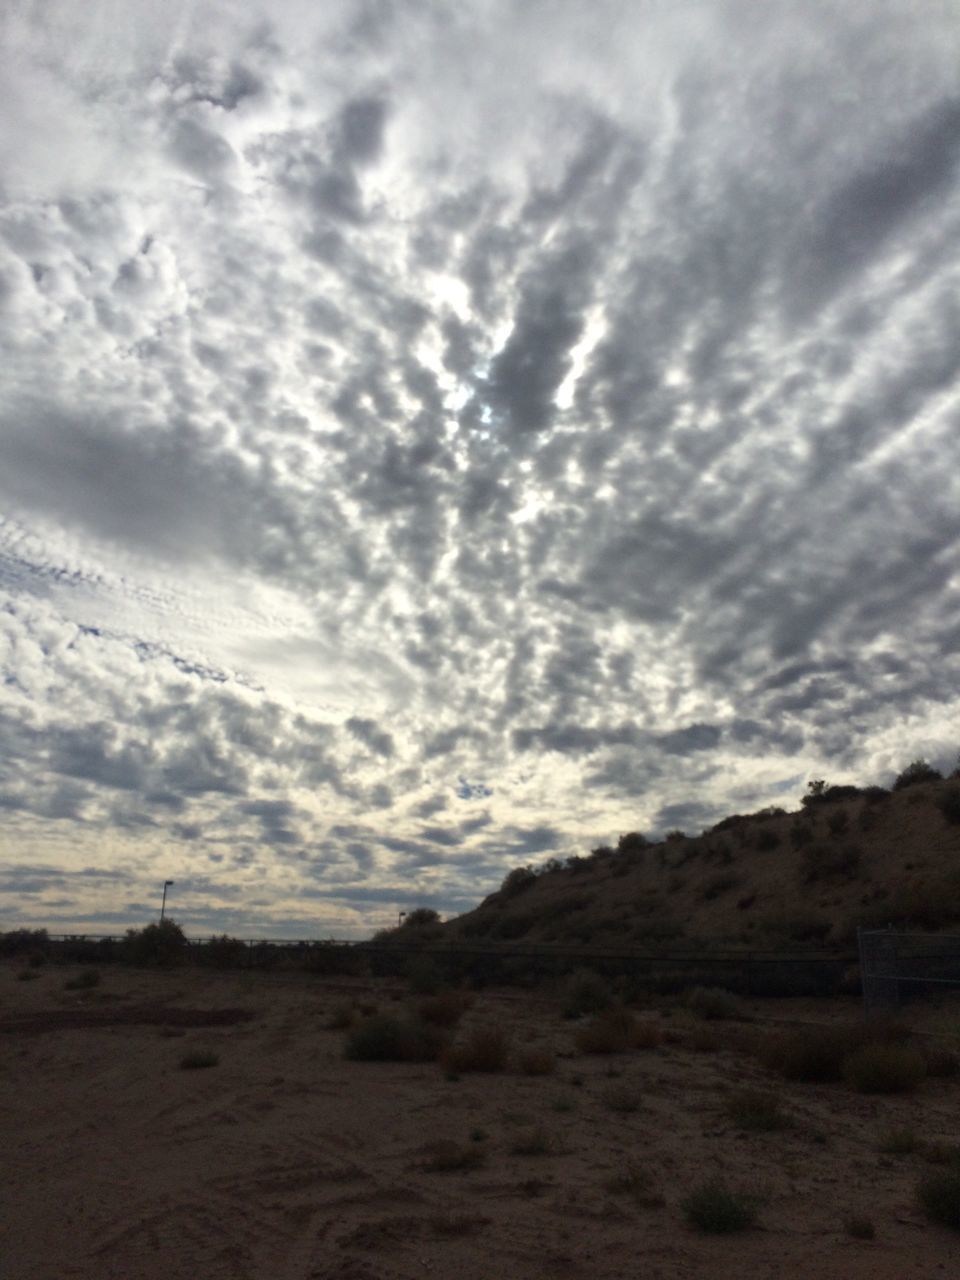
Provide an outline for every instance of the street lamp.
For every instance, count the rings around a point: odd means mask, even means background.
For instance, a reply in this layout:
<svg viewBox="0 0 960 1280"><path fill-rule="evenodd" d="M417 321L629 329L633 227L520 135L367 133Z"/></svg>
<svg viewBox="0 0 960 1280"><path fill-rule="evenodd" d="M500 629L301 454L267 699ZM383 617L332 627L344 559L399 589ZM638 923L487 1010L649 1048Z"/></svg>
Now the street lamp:
<svg viewBox="0 0 960 1280"><path fill-rule="evenodd" d="M400 911L398 917L398 927L401 925L403 920L407 914L405 911Z"/></svg>
<svg viewBox="0 0 960 1280"><path fill-rule="evenodd" d="M165 912L165 905L168 887L174 884L174 881L170 880L165 880L163 888L163 894L160 918L161 924L163 920Z"/></svg>

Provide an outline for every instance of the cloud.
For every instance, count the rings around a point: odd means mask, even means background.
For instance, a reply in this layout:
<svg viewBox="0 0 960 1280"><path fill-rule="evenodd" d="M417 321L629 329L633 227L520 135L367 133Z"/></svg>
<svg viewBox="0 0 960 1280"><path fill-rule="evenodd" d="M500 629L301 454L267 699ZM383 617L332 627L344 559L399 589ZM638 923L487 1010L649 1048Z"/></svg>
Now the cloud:
<svg viewBox="0 0 960 1280"><path fill-rule="evenodd" d="M512 863L584 850L625 830L689 827L781 795L784 778L886 781L914 754L948 753L958 708L960 489L955 465L960 337L956 33L942 5L756 5L678 6L634 13L619 4L461 4L454 15L411 5L225 7L201 2L169 13L49 4L16 18L0 37L0 72L14 110L0 134L0 790L2 855L29 885L37 923L113 924L152 901L156 868L193 890L179 904L196 929L368 934L407 904L459 910L486 895ZM96 862L115 875L94 893L70 868ZM24 919L10 889L0 909Z"/></svg>

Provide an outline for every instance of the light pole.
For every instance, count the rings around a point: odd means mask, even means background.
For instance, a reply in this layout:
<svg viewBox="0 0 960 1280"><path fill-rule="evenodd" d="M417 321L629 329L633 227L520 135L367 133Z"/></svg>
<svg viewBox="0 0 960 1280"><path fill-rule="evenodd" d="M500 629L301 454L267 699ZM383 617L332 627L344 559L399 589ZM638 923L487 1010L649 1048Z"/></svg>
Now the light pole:
<svg viewBox="0 0 960 1280"><path fill-rule="evenodd" d="M165 905L168 887L174 884L174 881L170 880L165 880L163 888L163 894L160 917L160 922L162 923L164 919L165 909Z"/></svg>
<svg viewBox="0 0 960 1280"><path fill-rule="evenodd" d="M404 911L400 911L398 917L398 927L400 926L407 913Z"/></svg>

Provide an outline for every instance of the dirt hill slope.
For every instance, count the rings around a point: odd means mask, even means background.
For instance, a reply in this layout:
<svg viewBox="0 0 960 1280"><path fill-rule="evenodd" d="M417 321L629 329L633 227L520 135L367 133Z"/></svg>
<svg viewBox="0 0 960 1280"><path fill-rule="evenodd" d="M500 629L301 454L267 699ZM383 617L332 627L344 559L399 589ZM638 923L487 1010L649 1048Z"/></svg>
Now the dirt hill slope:
<svg viewBox="0 0 960 1280"><path fill-rule="evenodd" d="M433 929L446 940L541 943L589 946L717 944L756 947L849 948L859 925L877 927L889 924L927 931L960 930L960 779L910 783L899 789L832 787L808 797L798 811L770 810L728 817L697 838L675 834L659 844L648 844L639 836L621 837L620 846L538 869L518 868L474 910Z"/></svg>

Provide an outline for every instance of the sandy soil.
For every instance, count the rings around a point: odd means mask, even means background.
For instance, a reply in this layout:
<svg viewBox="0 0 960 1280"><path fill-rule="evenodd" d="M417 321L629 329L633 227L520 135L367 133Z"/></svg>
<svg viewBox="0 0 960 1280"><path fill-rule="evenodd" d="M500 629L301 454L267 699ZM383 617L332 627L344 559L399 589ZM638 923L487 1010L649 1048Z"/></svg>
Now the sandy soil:
<svg viewBox="0 0 960 1280"><path fill-rule="evenodd" d="M608 1058L580 1054L554 1000L509 992L483 993L464 1022L503 1024L517 1049L546 1046L559 1055L553 1073L446 1076L437 1065L355 1063L343 1057L344 1032L324 1028L345 998L395 1012L409 997L401 986L315 979L305 975L154 973L104 969L102 985L87 992L63 989L72 971L48 967L36 981L17 981L19 966L0 965L0 1179L0 1272L5 1280L220 1280L406 1280L410 1277L692 1280L743 1277L789 1280L886 1280L959 1274L960 1237L927 1222L913 1200L925 1157L880 1155L880 1135L894 1128L912 1127L926 1140L960 1140L960 1080L928 1080L916 1096L870 1098L836 1086L783 1085L741 1052L694 1050L698 1029L683 1013L657 1014L674 1043ZM705 1237L686 1225L680 1202L711 1173L762 1199L757 1227L739 1235ZM730 1123L724 1106L732 1090L752 1083L776 1088L796 1124L785 1132L747 1134ZM754 1006L759 1019L857 1017L859 1006L767 1003ZM438 1173L430 1167L444 1143L482 1154L473 1168ZM650 1176L640 1197L612 1188L611 1180L631 1166ZM194 1049L219 1053L217 1067L182 1071L179 1060ZM844 1227L851 1215L867 1215L877 1228L874 1241L854 1239ZM199 1027L203 1011L240 1009L249 1019ZM515 1154L534 1130L550 1149L544 1154Z"/></svg>

